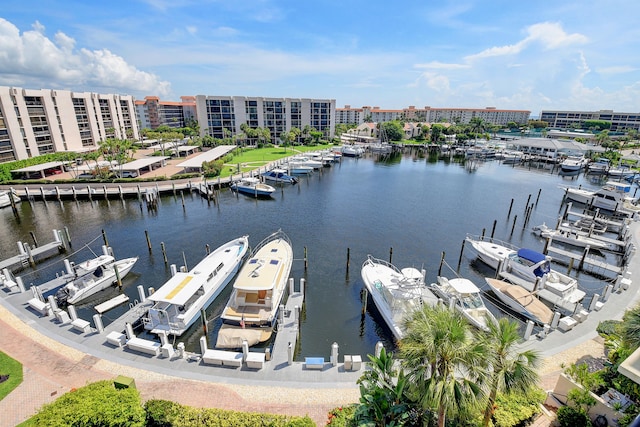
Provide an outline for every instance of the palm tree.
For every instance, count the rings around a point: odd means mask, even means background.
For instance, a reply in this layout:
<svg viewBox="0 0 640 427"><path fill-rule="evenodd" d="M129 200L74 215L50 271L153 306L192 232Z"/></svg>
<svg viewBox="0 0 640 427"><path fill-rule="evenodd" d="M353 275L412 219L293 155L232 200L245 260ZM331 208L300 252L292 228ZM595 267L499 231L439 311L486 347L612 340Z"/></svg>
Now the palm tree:
<svg viewBox="0 0 640 427"><path fill-rule="evenodd" d="M480 117L473 117L470 121L469 123L471 131L475 134L475 142L477 145L477 139L478 133L484 133L488 125L488 123Z"/></svg>
<svg viewBox="0 0 640 427"><path fill-rule="evenodd" d="M487 404L484 413L483 426L488 427L493 412L498 392L520 391L525 392L536 384L538 380L537 368L540 358L538 353L534 350L516 351L515 346L520 340L517 323L501 317L498 322L489 322L489 331L484 337L487 346L490 366L489 373L489 392Z"/></svg>
<svg viewBox="0 0 640 427"><path fill-rule="evenodd" d="M486 371L485 367L488 354L487 347L482 341L475 338L461 313L442 305L433 307L427 306L415 311L405 323L406 335L399 344L402 359L416 396L425 411L437 410L438 427L444 427L447 416L463 417L469 415L472 410L477 408L479 398L483 396L482 387Z"/></svg>

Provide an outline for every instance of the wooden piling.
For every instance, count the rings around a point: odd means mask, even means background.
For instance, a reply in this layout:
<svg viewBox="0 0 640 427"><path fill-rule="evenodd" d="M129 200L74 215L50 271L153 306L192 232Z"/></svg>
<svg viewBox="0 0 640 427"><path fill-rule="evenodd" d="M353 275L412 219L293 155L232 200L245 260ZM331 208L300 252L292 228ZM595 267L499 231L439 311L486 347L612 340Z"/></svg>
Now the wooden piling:
<svg viewBox="0 0 640 427"><path fill-rule="evenodd" d="M185 208L185 203L184 194L183 190L180 191L181 197L182 207Z"/></svg>
<svg viewBox="0 0 640 427"><path fill-rule="evenodd" d="M149 234L147 230L144 231L148 248L149 252L153 251L152 250L152 246L150 241Z"/></svg>
<svg viewBox="0 0 640 427"><path fill-rule="evenodd" d="M304 268L307 272L308 264L307 248L305 245L304 248Z"/></svg>
<svg viewBox="0 0 640 427"><path fill-rule="evenodd" d="M466 239L462 241L462 243L459 257L457 269L459 270L461 265L463 254L466 242Z"/></svg>
<svg viewBox="0 0 640 427"><path fill-rule="evenodd" d="M350 265L350 248L347 248L347 254L346 269L347 273L348 273Z"/></svg>
<svg viewBox="0 0 640 427"><path fill-rule="evenodd" d="M114 263L113 266L114 266L114 270L118 287L121 291L122 287L122 283L117 264Z"/></svg>
<svg viewBox="0 0 640 427"><path fill-rule="evenodd" d="M393 249L394 248L390 247L389 254L389 261L390 265L392 263Z"/></svg>
<svg viewBox="0 0 640 427"><path fill-rule="evenodd" d="M362 297L362 309L361 313L364 315L366 312L367 303L368 295L368 291L366 287L364 287L361 295Z"/></svg>
<svg viewBox="0 0 640 427"><path fill-rule="evenodd" d="M207 325L206 312L204 308L203 307L200 311L201 313L201 318L203 327L203 331L206 336L207 332Z"/></svg>
<svg viewBox="0 0 640 427"><path fill-rule="evenodd" d="M515 226L517 219L518 216L516 215L515 214L512 226L511 233L510 235L512 235L514 231Z"/></svg>
<svg viewBox="0 0 640 427"><path fill-rule="evenodd" d="M159 244L161 245L161 249L163 256L163 260L165 264L165 265L169 263L168 262L166 251L165 244L166 243L162 242Z"/></svg>
<svg viewBox="0 0 640 427"><path fill-rule="evenodd" d="M494 237L495 231L497 224L497 220L494 220L491 233L491 239L495 238Z"/></svg>
<svg viewBox="0 0 640 427"><path fill-rule="evenodd" d="M210 245L208 244L205 245L206 254L209 255L210 253Z"/></svg>
<svg viewBox="0 0 640 427"><path fill-rule="evenodd" d="M109 247L109 245L106 233L104 229L102 229L102 235L105 246Z"/></svg>
<svg viewBox="0 0 640 427"><path fill-rule="evenodd" d="M540 188L538 192L538 196L537 194L535 205L537 205L541 194L542 189Z"/></svg>
<svg viewBox="0 0 640 427"><path fill-rule="evenodd" d="M32 231L29 232L29 233L34 243L34 247L39 247L38 242L34 232Z"/></svg>
<svg viewBox="0 0 640 427"><path fill-rule="evenodd" d="M438 276L441 276L442 266L444 262L445 257L445 253L446 252L442 251L441 256L441 258L438 270Z"/></svg>
<svg viewBox="0 0 640 427"><path fill-rule="evenodd" d="M71 239L69 230L67 226L64 226L64 233L68 244L71 246Z"/></svg>
<svg viewBox="0 0 640 427"><path fill-rule="evenodd" d="M485 235L486 231L486 228L484 228L482 229L481 240L484 240Z"/></svg>
<svg viewBox="0 0 640 427"><path fill-rule="evenodd" d="M528 208L530 200L531 200L531 194L529 194L527 201L525 205L525 212L527 208Z"/></svg>

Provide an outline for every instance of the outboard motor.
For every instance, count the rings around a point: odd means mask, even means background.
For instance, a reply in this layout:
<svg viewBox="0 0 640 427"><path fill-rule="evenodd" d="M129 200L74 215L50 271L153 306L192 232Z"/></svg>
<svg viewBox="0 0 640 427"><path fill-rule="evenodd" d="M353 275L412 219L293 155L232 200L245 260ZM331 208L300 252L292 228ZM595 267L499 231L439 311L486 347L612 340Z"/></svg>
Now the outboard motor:
<svg viewBox="0 0 640 427"><path fill-rule="evenodd" d="M59 306L65 306L67 305L67 301L69 297L66 287L62 287L56 292L55 297L56 301Z"/></svg>

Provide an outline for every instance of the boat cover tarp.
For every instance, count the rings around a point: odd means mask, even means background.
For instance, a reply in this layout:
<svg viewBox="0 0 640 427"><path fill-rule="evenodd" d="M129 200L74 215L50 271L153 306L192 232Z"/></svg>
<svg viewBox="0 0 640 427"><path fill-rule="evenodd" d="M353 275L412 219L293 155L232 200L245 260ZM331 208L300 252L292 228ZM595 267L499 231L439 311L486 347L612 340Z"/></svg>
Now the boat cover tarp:
<svg viewBox="0 0 640 427"><path fill-rule="evenodd" d="M243 341L246 340L249 347L269 339L272 332L272 328L253 328L251 327L243 328L231 325L223 324L218 333L217 339L215 347L218 348L233 349L242 348Z"/></svg>
<svg viewBox="0 0 640 427"><path fill-rule="evenodd" d="M528 260L535 264L545 260L546 256L543 254L539 252L530 249L526 249L522 248L524 249L519 249L517 255L520 257Z"/></svg>

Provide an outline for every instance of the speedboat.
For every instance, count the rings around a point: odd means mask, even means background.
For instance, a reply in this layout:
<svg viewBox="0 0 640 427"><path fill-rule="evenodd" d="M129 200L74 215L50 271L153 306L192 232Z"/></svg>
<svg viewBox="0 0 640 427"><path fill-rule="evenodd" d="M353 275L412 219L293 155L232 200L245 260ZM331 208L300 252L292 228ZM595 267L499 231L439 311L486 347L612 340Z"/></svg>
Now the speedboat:
<svg viewBox="0 0 640 427"><path fill-rule="evenodd" d="M252 177L245 177L237 181L232 183L230 187L234 191L258 198L259 197L270 197L275 190L275 188L267 184L261 182L258 178Z"/></svg>
<svg viewBox="0 0 640 427"><path fill-rule="evenodd" d="M55 298L59 304L75 304L88 298L105 289L124 277L129 273L138 259L138 257L127 258L116 261L112 255L102 255L78 264L73 265L73 272L74 278L57 290L55 294Z"/></svg>
<svg viewBox="0 0 640 427"><path fill-rule="evenodd" d="M553 311L535 296L535 294L528 291L520 286L511 284L504 281L492 278L485 278L487 283L497 298L510 308L521 315L534 321L541 324L551 324L553 317Z"/></svg>
<svg viewBox="0 0 640 427"><path fill-rule="evenodd" d="M488 331L490 322L497 322L494 316L485 305L481 295L480 289L472 282L468 279L464 278L456 278L448 279L439 275L436 282L431 284L431 288L437 296L454 308L462 313L469 323L481 330Z"/></svg>
<svg viewBox="0 0 640 427"><path fill-rule="evenodd" d="M584 235L583 232L576 230L557 229L555 230L550 228L544 223L533 227L533 232L541 237L573 246L581 247L585 247L589 246L592 249L602 250L603 249L611 249L609 244L601 240Z"/></svg>
<svg viewBox="0 0 640 427"><path fill-rule="evenodd" d="M478 255L478 258L497 270L499 276L512 283L518 285L531 292L536 292L539 297L567 311L574 312L585 296L585 292L579 289L577 280L569 276L551 268L551 257L530 249L515 249L487 240L477 240L467 237L466 241L470 243Z"/></svg>
<svg viewBox="0 0 640 427"><path fill-rule="evenodd" d="M14 190L3 190L1 191L0 192L0 208L11 206L13 200L13 204L20 203L21 201L20 197L17 194Z"/></svg>
<svg viewBox="0 0 640 427"><path fill-rule="evenodd" d="M302 155L298 155L290 159L289 162L290 164L306 166L311 167L314 169L321 169L323 166L322 161L312 159L311 157Z"/></svg>
<svg viewBox="0 0 640 427"><path fill-rule="evenodd" d="M569 156L560 163L560 168L562 172L576 172L581 170L584 166L586 161L584 157L580 156Z"/></svg>
<svg viewBox="0 0 640 427"><path fill-rule="evenodd" d="M241 348L245 339L250 346L269 340L275 328L279 308L285 292L293 260L293 251L291 243L286 234L280 230L266 238L255 248L240 271L234 283L232 292L228 302L221 315L222 325L218 333L216 348Z"/></svg>
<svg viewBox="0 0 640 427"><path fill-rule="evenodd" d="M405 333L403 322L413 311L421 308L425 304L434 306L439 300L425 284L423 272L411 267L404 268L400 270L392 264L369 255L367 259L363 264L361 271L361 275L367 290L375 304L378 311L393 334L396 340L402 339Z"/></svg>
<svg viewBox="0 0 640 427"><path fill-rule="evenodd" d="M292 175L303 175L310 174L315 169L302 163L298 163L292 160L282 164L282 168Z"/></svg>
<svg viewBox="0 0 640 427"><path fill-rule="evenodd" d="M281 183L297 184L298 179L292 176L288 175L286 170L278 168L265 172L260 175L266 180Z"/></svg>
<svg viewBox="0 0 640 427"><path fill-rule="evenodd" d="M353 144L354 145L346 145L342 146L341 152L343 156L348 157L359 157L363 155L365 151L361 146Z"/></svg>
<svg viewBox="0 0 640 427"><path fill-rule="evenodd" d="M590 203L593 198L595 191L586 189L579 187L561 186L559 187L565 190L565 200L580 203L585 205Z"/></svg>
<svg viewBox="0 0 640 427"><path fill-rule="evenodd" d="M599 158L594 162L589 163L587 167L589 174L602 174L607 173L610 167L610 160L606 158Z"/></svg>
<svg viewBox="0 0 640 427"><path fill-rule="evenodd" d="M223 290L237 272L247 252L249 245L248 236L243 236L224 244L209 254L192 269L188 272L178 272L147 298L154 303L143 320L145 329L157 334L161 332L176 336L182 335L201 315L201 310L205 310Z"/></svg>

